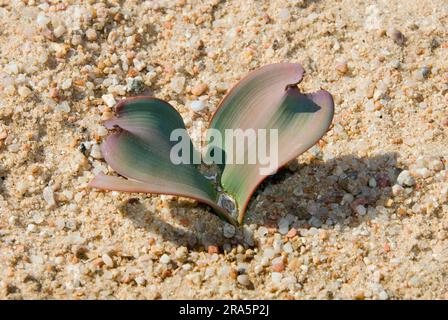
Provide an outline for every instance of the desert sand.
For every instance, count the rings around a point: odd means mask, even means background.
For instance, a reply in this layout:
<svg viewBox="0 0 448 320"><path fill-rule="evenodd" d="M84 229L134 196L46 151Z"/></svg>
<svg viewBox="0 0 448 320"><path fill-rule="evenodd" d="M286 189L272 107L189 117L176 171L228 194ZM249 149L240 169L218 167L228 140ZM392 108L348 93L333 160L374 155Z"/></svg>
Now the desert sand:
<svg viewBox="0 0 448 320"><path fill-rule="evenodd" d="M279 1L208 0L200 1L72 1L2 0L0 6L0 299L345 299L448 299L448 4L445 0L316 1L307 0ZM335 99L335 116L329 132L314 147L290 163L282 172L264 182L252 198L243 228L235 228L219 220L209 207L188 199L166 196L99 191L85 188L97 172L114 174L102 157L99 146L108 133L102 123L112 116L115 101L140 94L152 95L170 102L182 115L189 130L207 123L226 91L252 69L274 62L300 62L307 71L299 88L305 92L327 89Z"/></svg>

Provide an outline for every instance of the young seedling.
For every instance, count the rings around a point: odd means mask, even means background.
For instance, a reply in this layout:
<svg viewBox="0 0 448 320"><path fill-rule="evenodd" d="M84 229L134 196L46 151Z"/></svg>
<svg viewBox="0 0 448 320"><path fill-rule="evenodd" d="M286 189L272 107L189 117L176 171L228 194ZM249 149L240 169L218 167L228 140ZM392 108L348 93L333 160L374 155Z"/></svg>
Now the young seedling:
<svg viewBox="0 0 448 320"><path fill-rule="evenodd" d="M334 106L331 94L324 90L309 94L302 94L297 86L302 79L304 71L301 65L292 63L280 63L264 66L250 73L233 87L222 100L210 123L207 138L208 145L203 160L209 165L215 164L219 169L215 183L202 174L197 162L198 154L188 136L182 143L189 148L182 148L177 156L185 161L174 161L172 149L177 146L177 141L172 141L172 132L186 129L182 117L171 105L164 101L153 97L135 97L120 101L115 108L115 117L105 123L106 127L114 132L102 143L102 151L106 161L121 177L101 174L95 177L88 186L106 190L174 195L192 198L211 206L222 219L234 225L242 224L248 203L257 186L267 177L314 145L327 131L333 118ZM268 133L269 139L261 139L259 135L252 139L250 133ZM258 153L258 157L252 157L254 149Z"/></svg>

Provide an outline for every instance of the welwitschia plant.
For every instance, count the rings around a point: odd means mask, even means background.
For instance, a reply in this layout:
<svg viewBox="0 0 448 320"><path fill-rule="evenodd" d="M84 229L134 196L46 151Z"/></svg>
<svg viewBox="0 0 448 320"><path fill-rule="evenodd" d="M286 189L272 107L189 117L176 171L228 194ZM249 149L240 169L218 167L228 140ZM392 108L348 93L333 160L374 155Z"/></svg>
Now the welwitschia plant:
<svg viewBox="0 0 448 320"><path fill-rule="evenodd" d="M173 160L171 151L177 142L170 140L171 133L177 129L186 130L180 114L168 103L152 97L138 97L122 100L116 107L116 114L114 118L106 122L106 127L115 131L103 142L102 149L105 160L119 174L124 177L99 175L90 183L91 187L109 190L177 195L192 198L210 205L220 217L233 224L242 223L249 200L256 188L267 175L274 173L280 168L315 144L327 132L333 117L333 98L327 91L322 90L309 94L302 94L297 86L303 75L303 69L299 64L287 63L266 65L250 73L232 88L221 102L210 123L208 135L208 145L204 159L207 164L213 159L220 169L218 176L218 183L214 184L203 176L194 160L198 156L188 137L186 153L179 156L190 161L179 163Z"/></svg>

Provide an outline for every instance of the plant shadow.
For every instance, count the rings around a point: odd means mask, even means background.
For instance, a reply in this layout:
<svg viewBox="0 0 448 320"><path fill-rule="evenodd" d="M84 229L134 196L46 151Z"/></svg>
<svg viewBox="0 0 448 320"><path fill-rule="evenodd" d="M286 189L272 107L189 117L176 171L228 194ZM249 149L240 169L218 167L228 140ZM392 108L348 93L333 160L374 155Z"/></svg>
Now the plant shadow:
<svg viewBox="0 0 448 320"><path fill-rule="evenodd" d="M299 230L313 228L330 228L336 225L346 226L354 228L364 221L375 217L374 207L384 205L392 196L391 187L395 182L401 169L397 168L397 153L388 153L367 157L358 157L354 155L346 155L325 161L317 159L305 164L302 160L311 154L308 152L298 160L294 160L278 172L263 181L253 195L247 211L244 225L236 229L234 237L226 238L223 234L223 222L215 216L209 207L183 198L171 198L163 204L169 210L152 210L145 204L144 197L129 202L126 215L137 228L142 228L177 246L185 246L200 251L212 245L227 248L242 245L247 248L257 245L252 232L261 226L277 228L279 219L286 217L291 220L291 226ZM361 204L367 211L356 212ZM163 218L160 211L164 211Z"/></svg>

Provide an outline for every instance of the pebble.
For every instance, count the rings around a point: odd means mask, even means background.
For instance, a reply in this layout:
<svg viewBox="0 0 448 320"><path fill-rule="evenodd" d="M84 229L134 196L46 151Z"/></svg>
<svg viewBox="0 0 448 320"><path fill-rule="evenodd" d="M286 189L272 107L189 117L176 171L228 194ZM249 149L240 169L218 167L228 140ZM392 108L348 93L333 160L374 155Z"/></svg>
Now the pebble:
<svg viewBox="0 0 448 320"><path fill-rule="evenodd" d="M209 254L211 254L218 253L219 251L218 247L213 245L209 245L211 246L208 246L207 250Z"/></svg>
<svg viewBox="0 0 448 320"><path fill-rule="evenodd" d="M415 181L408 170L403 170L399 175L397 178L397 183L402 186L404 187L406 186L410 187L414 185L415 185Z"/></svg>
<svg viewBox="0 0 448 320"><path fill-rule="evenodd" d="M418 72L418 79L423 80L428 78L431 72L431 69L427 66L423 66L425 67L420 68Z"/></svg>
<svg viewBox="0 0 448 320"><path fill-rule="evenodd" d="M160 258L160 262L163 264L167 264L169 263L171 259L170 258L167 254L163 254Z"/></svg>
<svg viewBox="0 0 448 320"><path fill-rule="evenodd" d="M207 84L203 83L200 83L193 87L191 91L193 95L197 96L201 96L208 88Z"/></svg>
<svg viewBox="0 0 448 320"><path fill-rule="evenodd" d="M273 283L279 285L281 282L282 278L282 274L278 272L272 272L271 277Z"/></svg>
<svg viewBox="0 0 448 320"><path fill-rule="evenodd" d="M90 41L94 41L97 40L97 35L96 31L92 29L88 29L85 34L87 39Z"/></svg>
<svg viewBox="0 0 448 320"><path fill-rule="evenodd" d="M145 87L143 80L140 76L136 76L138 77L131 77L127 79L126 90L126 91L134 93L139 93L143 91Z"/></svg>
<svg viewBox="0 0 448 320"><path fill-rule="evenodd" d="M395 28L393 28L388 31L388 33L389 37L397 44L401 46L404 45L405 41L405 37L402 33L402 32Z"/></svg>
<svg viewBox="0 0 448 320"><path fill-rule="evenodd" d="M48 17L42 12L40 13L39 13L36 19L36 23L40 26L45 26L52 21L51 20L49 17Z"/></svg>
<svg viewBox="0 0 448 320"><path fill-rule="evenodd" d="M266 259L271 259L275 256L275 252L273 248L268 248L264 249L263 253L263 257L268 258Z"/></svg>
<svg viewBox="0 0 448 320"><path fill-rule="evenodd" d="M367 211L365 207L363 205L359 205L357 206L356 206L355 210L358 215L363 216L365 215Z"/></svg>
<svg viewBox="0 0 448 320"><path fill-rule="evenodd" d="M226 223L225 222L223 229L223 233L224 237L228 238L232 238L235 234L236 229L235 228L233 225Z"/></svg>
<svg viewBox="0 0 448 320"><path fill-rule="evenodd" d="M379 295L379 299L382 300L387 300L389 298L387 292L386 294L386 290L385 292L384 290L380 292Z"/></svg>
<svg viewBox="0 0 448 320"><path fill-rule="evenodd" d="M340 74L345 74L349 71L347 62L345 61L338 63L335 68Z"/></svg>
<svg viewBox="0 0 448 320"><path fill-rule="evenodd" d="M414 170L414 173L417 177L422 178L427 178L431 176L431 171L429 169L425 168L418 168Z"/></svg>
<svg viewBox="0 0 448 320"><path fill-rule="evenodd" d="M263 227L259 227L257 231L258 234L260 238L263 238L267 236L268 234L268 230L267 228L262 226Z"/></svg>
<svg viewBox="0 0 448 320"><path fill-rule="evenodd" d="M396 184L392 186L392 194L395 196L399 196L397 195L403 194L401 193L405 190L404 189L401 185L397 184Z"/></svg>
<svg viewBox="0 0 448 320"><path fill-rule="evenodd" d="M111 94L105 94L107 95L102 95L102 99L105 103L107 106L111 108L112 107L116 104L116 101L113 95Z"/></svg>
<svg viewBox="0 0 448 320"><path fill-rule="evenodd" d="M133 280L135 281L137 285L142 286L144 286L146 283L146 279L144 277L140 276L137 277Z"/></svg>
<svg viewBox="0 0 448 320"><path fill-rule="evenodd" d="M90 155L91 156L96 159L102 159L103 157L100 146L97 144L93 144L91 148Z"/></svg>
<svg viewBox="0 0 448 320"><path fill-rule="evenodd" d="M55 201L54 197L54 193L52 187L49 186L43 189L43 197L45 201L46 201L48 206L52 206L56 204Z"/></svg>
<svg viewBox="0 0 448 320"><path fill-rule="evenodd" d="M64 258L62 256L58 256L54 259L54 263L57 265L61 265L64 261Z"/></svg>
<svg viewBox="0 0 448 320"><path fill-rule="evenodd" d="M244 274L240 275L238 275L237 278L238 283L240 283L242 285L247 287L251 285L251 282L248 276Z"/></svg>
<svg viewBox="0 0 448 320"><path fill-rule="evenodd" d="M279 20L285 21L289 21L291 16L291 15L288 9L287 8L283 8L279 10L278 15Z"/></svg>
<svg viewBox="0 0 448 320"><path fill-rule="evenodd" d="M44 217L43 214L38 212L39 213L35 213L32 218L34 223L38 225L42 223L44 221Z"/></svg>
<svg viewBox="0 0 448 320"><path fill-rule="evenodd" d="M442 120L442 125L448 127L448 118L446 118Z"/></svg>
<svg viewBox="0 0 448 320"><path fill-rule="evenodd" d="M197 112L202 111L205 107L205 102L201 100L195 100L197 101L193 101L190 103L190 107L192 111Z"/></svg>
<svg viewBox="0 0 448 320"><path fill-rule="evenodd" d="M27 227L27 232L35 232L37 228L35 224L28 224Z"/></svg>
<svg viewBox="0 0 448 320"><path fill-rule="evenodd" d="M62 25L58 26L58 27L54 29L53 33L56 38L60 38L66 31L66 28Z"/></svg>
<svg viewBox="0 0 448 320"><path fill-rule="evenodd" d="M288 233L289 229L289 223L288 219L284 218L281 218L278 223L278 229L279 233L284 235Z"/></svg>
<svg viewBox="0 0 448 320"><path fill-rule="evenodd" d="M285 268L284 264L282 263L276 263L272 265L272 270L276 272L283 272Z"/></svg>
<svg viewBox="0 0 448 320"><path fill-rule="evenodd" d="M185 77L173 77L170 84L172 89L177 93L180 94L184 88L185 82L186 81Z"/></svg>
<svg viewBox="0 0 448 320"><path fill-rule="evenodd" d="M283 250L287 253L291 253L293 252L293 248L290 242L287 242L287 243L283 245Z"/></svg>
<svg viewBox="0 0 448 320"><path fill-rule="evenodd" d="M61 103L57 105L56 104L55 110L61 112L67 113L71 111L70 106L68 102L66 101L65 101Z"/></svg>
<svg viewBox="0 0 448 320"><path fill-rule="evenodd" d="M114 266L113 260L112 259L109 255L105 253L105 254L101 255L103 256L101 257L105 265L111 268Z"/></svg>
<svg viewBox="0 0 448 320"><path fill-rule="evenodd" d="M292 238L296 236L297 234L297 230L295 228L291 228L288 232L286 236L289 238Z"/></svg>
<svg viewBox="0 0 448 320"><path fill-rule="evenodd" d="M21 86L18 88L18 92L19 94L22 98L26 98L31 95L32 91L27 87L25 86Z"/></svg>
<svg viewBox="0 0 448 320"><path fill-rule="evenodd" d="M61 87L61 89L66 90L70 89L72 85L72 81L69 77L68 79L66 79L62 82Z"/></svg>
<svg viewBox="0 0 448 320"><path fill-rule="evenodd" d="M369 187L374 188L376 188L377 184L376 180L374 179L376 178L371 177L369 180Z"/></svg>

